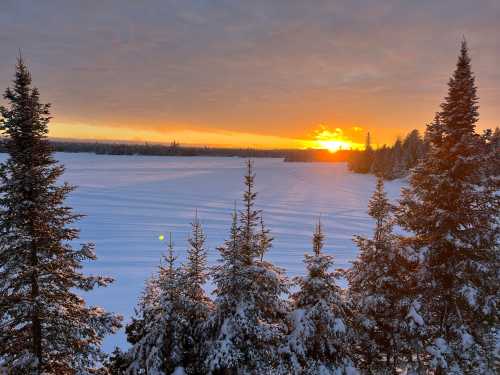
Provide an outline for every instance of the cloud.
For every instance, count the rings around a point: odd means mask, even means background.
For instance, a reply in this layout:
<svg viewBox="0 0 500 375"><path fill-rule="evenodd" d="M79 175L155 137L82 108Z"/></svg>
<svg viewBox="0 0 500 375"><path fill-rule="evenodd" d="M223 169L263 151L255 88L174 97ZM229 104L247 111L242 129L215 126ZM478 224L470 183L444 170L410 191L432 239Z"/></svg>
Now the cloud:
<svg viewBox="0 0 500 375"><path fill-rule="evenodd" d="M445 93L447 78L454 66L460 39L464 33L470 42L474 68L480 85L482 123L486 126L498 125L500 78L497 73L500 54L499 24L500 8L495 0L389 1L294 1L204 1L124 0L67 2L53 0L48 2L24 1L7 1L0 4L0 35L3 53L0 57L0 80L5 87L10 81L18 48L22 48L44 99L54 103L54 115L61 120L99 124L104 127L134 124L139 130L144 126L161 131L171 131L171 124L185 124L196 130L221 129L283 137L304 138L318 122L345 129L347 124L358 123L386 137L395 137L394 129L421 128L433 115Z"/></svg>

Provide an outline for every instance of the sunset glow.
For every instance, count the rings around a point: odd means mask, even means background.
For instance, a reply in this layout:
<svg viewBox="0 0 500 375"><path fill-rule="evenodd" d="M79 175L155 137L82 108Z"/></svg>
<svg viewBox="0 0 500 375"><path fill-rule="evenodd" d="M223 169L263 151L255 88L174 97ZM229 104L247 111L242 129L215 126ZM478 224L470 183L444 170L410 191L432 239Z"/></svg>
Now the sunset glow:
<svg viewBox="0 0 500 375"><path fill-rule="evenodd" d="M321 126L314 134L311 141L305 141L305 148L322 149L326 149L331 152L335 152L339 150L357 149L361 149L364 147L363 143L359 143L358 140L363 133L363 129L359 127L354 127L350 128L346 131L340 128L336 128L331 130L325 126Z"/></svg>
<svg viewBox="0 0 500 375"><path fill-rule="evenodd" d="M366 133L370 132L374 144L391 144L414 129L423 133L425 126L434 116L448 78L446 74L455 65L456 47L462 35L471 38L472 54L482 58L475 68L475 76L486 85L482 93L480 131L498 126L500 90L498 34L498 1L486 0L474 8L474 17L470 18L470 1L458 0L453 2L459 16L445 11L450 18L443 21L441 2L428 2L425 15L416 10L419 2L395 2L385 6L361 7L350 1L339 7L334 0L311 7L307 2L295 2L285 5L274 2L236 2L230 7L224 3L191 1L166 2L145 6L141 2L111 0L103 2L84 2L85 6L39 2L29 7L18 2L2 2L0 35L4 36L0 80L3 89L9 85L20 48L35 77L44 102L53 103L49 137L57 138L108 141L144 142L216 147L275 149L321 148L331 150L363 147ZM45 27L42 34L35 23L26 23L25 8L30 10ZM479 38L478 34L481 29L490 30ZM357 126L364 128L360 133L352 130ZM23 32L13 32L23 25ZM137 11L143 5L148 11Z"/></svg>

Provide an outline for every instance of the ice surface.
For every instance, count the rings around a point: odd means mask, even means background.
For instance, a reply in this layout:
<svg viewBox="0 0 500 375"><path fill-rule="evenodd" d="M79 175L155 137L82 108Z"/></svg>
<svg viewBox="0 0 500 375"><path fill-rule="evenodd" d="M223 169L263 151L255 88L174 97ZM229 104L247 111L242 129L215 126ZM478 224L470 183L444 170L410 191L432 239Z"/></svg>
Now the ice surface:
<svg viewBox="0 0 500 375"><path fill-rule="evenodd" d="M226 237L231 223L231 213L235 200L240 205L243 186L242 177L245 172L245 160L240 158L121 156L58 153L55 157L67 166L64 180L79 186L68 200L76 212L88 215L79 224L81 231L81 242L91 241L95 243L98 260L85 266L85 272L109 275L117 279L112 286L89 293L86 297L89 303L101 305L108 310L123 314L127 320L132 313L145 279L155 271L166 248L166 241L159 241L158 236L172 231L176 250L182 260L185 253L190 223L196 209L206 232L210 264L214 263L218 257L215 247L221 244ZM345 164L311 163L285 163L279 159L257 159L255 163L258 208L264 209L264 219L275 239L267 257L280 266L286 268L291 276L303 273L303 253L309 250L315 221L321 215L326 237L325 252L335 256L336 267L349 267L349 263L356 255L356 248L351 239L354 234L369 235L373 224L367 214L367 203L376 183L373 176L349 173ZM106 339L105 349L111 351L115 345L126 346L125 335L121 332ZM397 199L402 181L392 181L385 185L390 198ZM0 161L5 160L6 154L0 154Z"/></svg>

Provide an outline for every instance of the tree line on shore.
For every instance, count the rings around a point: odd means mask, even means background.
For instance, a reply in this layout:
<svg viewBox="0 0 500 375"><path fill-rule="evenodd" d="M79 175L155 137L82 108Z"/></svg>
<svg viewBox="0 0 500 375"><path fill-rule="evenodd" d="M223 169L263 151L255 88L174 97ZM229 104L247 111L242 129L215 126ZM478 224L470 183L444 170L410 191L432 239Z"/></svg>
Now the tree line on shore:
<svg viewBox="0 0 500 375"><path fill-rule="evenodd" d="M57 152L80 153L93 153L99 155L133 155L156 156L182 156L186 157L201 156L237 157L252 158L264 157L273 158L285 158L290 153L296 150L277 149L273 150L245 148L202 147L186 146L174 141L169 144L144 143L104 142L76 141L72 140L65 141L63 140L52 139L50 141L53 150ZM7 152L6 139L0 137L0 152Z"/></svg>
<svg viewBox="0 0 500 375"><path fill-rule="evenodd" d="M96 259L92 243L77 249L70 245L79 237L74 225L79 218L64 201L72 186L57 183L65 169L55 160L47 138L50 106L40 103L38 90L31 87L31 77L23 61L19 60L13 87L6 90L5 98L10 105L0 107L9 158L0 166L0 366L9 374L57 375L261 374L497 374L499 369L500 349L499 309L500 303L499 211L498 140L492 131L477 135L478 100L467 48L463 42L456 69L449 83L448 94L433 122L426 127L426 158L417 158L398 202L391 204L384 191L383 175L379 177L367 210L375 225L371 237L355 236L359 253L349 270L333 270L334 258L324 251L324 230L319 219L314 230L311 248L304 258L305 274L290 280L285 271L266 259L274 241L256 204L255 174L250 160L246 167L242 209L234 210L226 241L218 248L219 262L208 268L204 232L197 214L193 219L185 263L178 264L171 239L163 262L145 285L132 320L125 325L130 349L117 349L108 357L101 349L102 339L122 327L122 317L87 304L79 293L113 282L109 277L88 275L81 270L83 262ZM209 280L216 287L211 295L206 294L204 287ZM348 288L340 288L337 280L342 277L348 280ZM403 229L405 234L396 234L395 225Z"/></svg>
<svg viewBox="0 0 500 375"><path fill-rule="evenodd" d="M370 134L368 132L364 150L352 151L348 158L348 168L355 173L368 174L373 174L382 177L387 180L391 180L399 178L407 177L412 169L416 167L420 159L425 158L430 150L430 141L427 132L422 137L417 129L412 131L402 140L398 138L392 146L384 145L376 150L371 146ZM496 127L494 131L489 130L485 131L492 134L485 134L485 137L489 139L488 143L493 151L500 146L500 128Z"/></svg>

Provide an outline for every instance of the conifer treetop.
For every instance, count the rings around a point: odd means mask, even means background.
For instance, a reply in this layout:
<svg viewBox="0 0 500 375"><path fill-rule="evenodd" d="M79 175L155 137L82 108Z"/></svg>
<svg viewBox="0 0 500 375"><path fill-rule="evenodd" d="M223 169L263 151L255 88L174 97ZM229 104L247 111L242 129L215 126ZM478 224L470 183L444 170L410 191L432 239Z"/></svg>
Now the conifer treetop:
<svg viewBox="0 0 500 375"><path fill-rule="evenodd" d="M313 251L316 256L319 256L324 245L324 235L322 229L321 216L315 226L315 230L313 236Z"/></svg>
<svg viewBox="0 0 500 375"><path fill-rule="evenodd" d="M451 134L457 133L458 138L462 132L474 132L475 126L479 118L478 105L479 98L478 98L474 75L471 68L471 61L467 44L464 38L461 44L460 52L456 66L456 68L451 77L448 84L448 93L441 107L440 117L446 127L447 131ZM457 137L454 141L459 140Z"/></svg>

